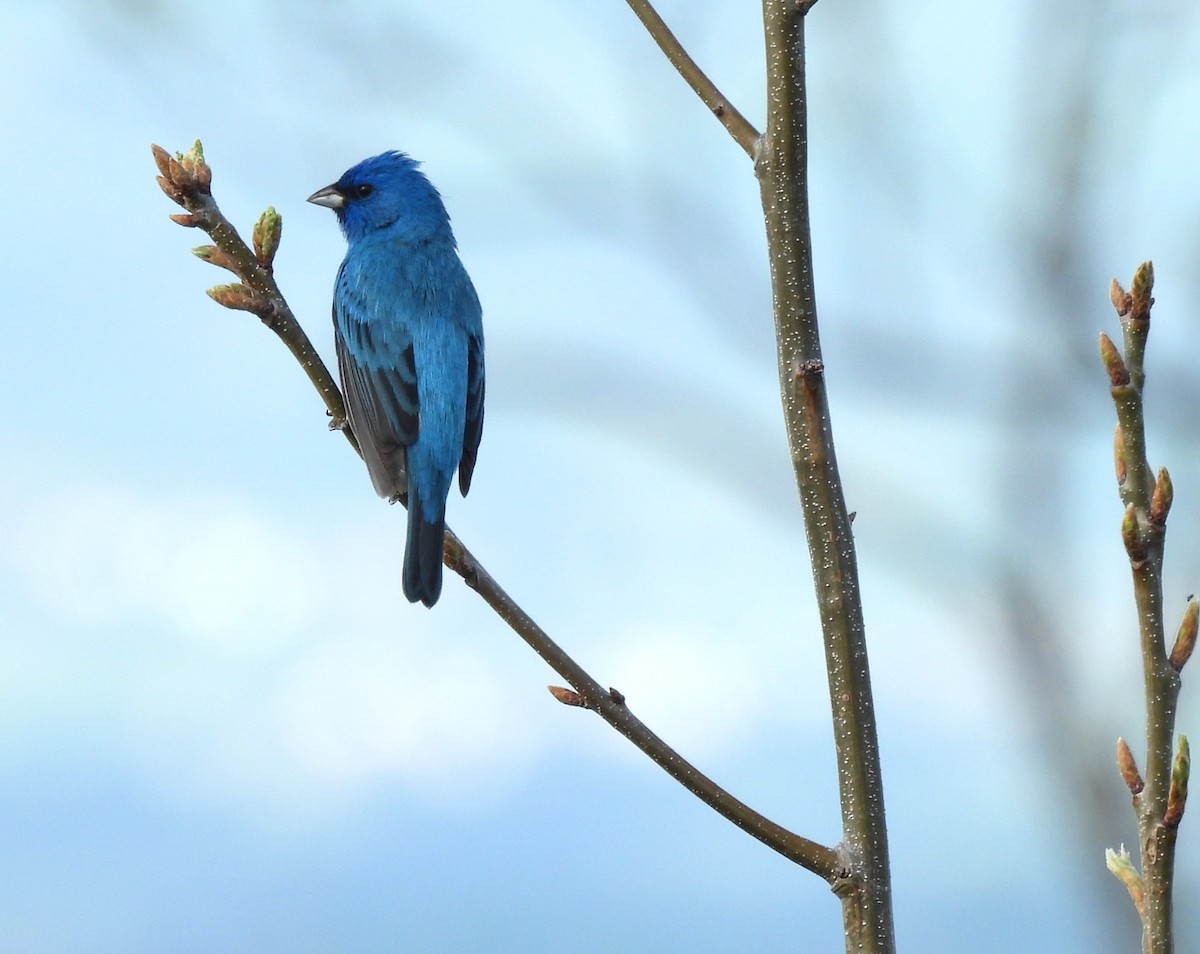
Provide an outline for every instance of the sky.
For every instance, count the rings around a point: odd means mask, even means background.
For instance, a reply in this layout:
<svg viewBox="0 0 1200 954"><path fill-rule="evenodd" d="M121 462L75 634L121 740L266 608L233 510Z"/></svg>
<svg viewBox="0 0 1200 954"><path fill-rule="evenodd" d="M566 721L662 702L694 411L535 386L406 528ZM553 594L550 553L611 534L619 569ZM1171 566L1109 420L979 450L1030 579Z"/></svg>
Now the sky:
<svg viewBox="0 0 1200 954"><path fill-rule="evenodd" d="M501 584L560 644L678 750L744 801L797 832L832 845L840 835L819 623L778 401L761 210L750 164L665 62L624 4L480 3L449 19L442 5L402 0L295 9L281 3L84 2L2 3L0 192L12 226L3 258L7 412L0 489L0 931L13 952L840 950L840 908L824 884L723 822L591 714L557 705L544 687L561 681L452 575L432 612L402 599L403 513L382 503L294 360L251 315L219 309L202 291L227 278L188 253L207 238L171 224L148 149L204 143L218 203L245 234L268 204L284 217L276 279L320 352L332 358L329 298L344 244L332 216L303 199L363 157L395 147L413 154L443 194L484 309L489 375L485 433L470 497L450 499L449 523ZM1167 570L1168 629L1200 582L1200 455L1190 361L1197 340L1196 15L1185 5L1010 4L982 9L936 0L909 7L824 0L808 16L813 224L819 306L838 454L857 539L880 730L900 949L930 952L1129 950L1137 938L1124 890L1103 871L1103 849L1137 839L1111 758L1116 737L1141 738L1136 632L1111 471L1112 410L1094 351L1098 331L1116 332L1107 287L1152 255L1159 278L1150 360L1151 455L1170 466L1177 492ZM733 103L761 124L762 27L752 7L671 1L659 10ZM1188 820L1180 838L1180 891L1195 890L1200 856ZM1179 728L1195 727L1200 708L1185 679ZM1094 799L1116 809L1089 828Z"/></svg>

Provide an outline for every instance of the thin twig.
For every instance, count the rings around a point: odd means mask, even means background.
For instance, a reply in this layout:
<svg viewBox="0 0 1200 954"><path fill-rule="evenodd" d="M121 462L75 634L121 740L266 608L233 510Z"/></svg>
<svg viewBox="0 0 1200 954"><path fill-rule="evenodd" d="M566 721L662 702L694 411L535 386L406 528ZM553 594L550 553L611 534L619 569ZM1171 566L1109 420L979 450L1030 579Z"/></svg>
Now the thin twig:
<svg viewBox="0 0 1200 954"><path fill-rule="evenodd" d="M668 59L709 109L725 127L733 138L752 159L755 154L755 145L759 138L759 133L737 108L732 105L686 51L648 0L626 0Z"/></svg>
<svg viewBox="0 0 1200 954"><path fill-rule="evenodd" d="M1108 866L1129 888L1143 923L1143 954L1169 954L1173 950L1172 899L1177 829L1184 811L1190 762L1186 740L1181 737L1178 754L1174 750L1174 734L1181 670L1191 656L1196 641L1197 609L1190 600L1173 647L1168 651L1164 626L1162 570L1166 523L1175 492L1165 467L1154 474L1147 459L1143 394L1145 378L1144 359L1152 306L1153 268L1148 261L1138 268L1128 293L1114 279L1110 293L1122 327L1123 347L1120 351L1107 335L1101 335L1100 348L1118 418L1115 446L1115 460L1120 496L1126 507L1120 531L1130 560L1142 651L1146 720L1145 776L1139 774L1130 748L1122 741L1118 748L1118 767L1132 794L1141 850L1141 873L1132 872L1126 858Z"/></svg>
<svg viewBox="0 0 1200 954"><path fill-rule="evenodd" d="M621 692L603 688L538 626L531 617L507 594L451 531L447 531L444 552L444 564L463 578L528 645L574 688L579 700L573 703L592 710L649 756L660 767L717 812L772 849L837 886L847 867L839 852L791 832L747 806L686 761L630 711ZM244 282L244 286L219 286L229 293L212 295L220 304L254 312L285 341L324 400L335 421L344 422L345 415L341 392L299 325L275 283L270 268L274 246L253 253L218 208L210 192L211 172L197 143L190 154L173 157L159 147L153 146L163 191L189 213L185 216L171 216L177 223L207 231L225 257L216 263L230 269ZM343 424L341 428L357 450L352 432ZM278 225L274 226L276 248L278 241ZM211 254L200 256L214 261Z"/></svg>
<svg viewBox="0 0 1200 954"><path fill-rule="evenodd" d="M273 232L273 240L261 245L259 253L252 251L218 207L211 194L211 171L204 160L201 144L197 141L190 152L173 157L158 145L152 145L152 152L161 174L157 180L167 196L187 210L187 215L171 215L172 220L183 226L199 228L210 236L224 257L218 264L234 272L245 284L219 286L209 291L210 297L227 307L250 311L258 316L288 347L322 398L331 416L331 427L342 431L355 450L359 450L357 440L348 426L344 402L339 388L292 312L274 280L272 265L279 240L280 226L278 217L272 209L265 213L256 229ZM205 260L213 260L203 250L211 247L195 250Z"/></svg>
<svg viewBox="0 0 1200 954"><path fill-rule="evenodd" d="M535 652L574 688L580 699L569 703L593 710L686 788L733 823L784 856L833 883L842 875L844 866L836 851L788 831L741 802L685 760L629 710L621 693L603 687L550 638L538 625L495 581L456 538L454 552L448 555L447 566L459 573Z"/></svg>

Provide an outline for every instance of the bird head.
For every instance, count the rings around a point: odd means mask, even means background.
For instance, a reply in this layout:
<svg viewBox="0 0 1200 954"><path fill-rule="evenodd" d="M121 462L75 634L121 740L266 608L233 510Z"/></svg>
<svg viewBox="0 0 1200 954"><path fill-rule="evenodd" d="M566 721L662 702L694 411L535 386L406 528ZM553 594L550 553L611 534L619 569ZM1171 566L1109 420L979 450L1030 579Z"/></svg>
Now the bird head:
<svg viewBox="0 0 1200 954"><path fill-rule="evenodd" d="M402 152L391 151L366 159L346 171L337 182L314 193L306 201L333 209L348 241L352 242L377 235L399 241L418 242L442 236L451 237L448 217L439 194L419 168L419 163Z"/></svg>

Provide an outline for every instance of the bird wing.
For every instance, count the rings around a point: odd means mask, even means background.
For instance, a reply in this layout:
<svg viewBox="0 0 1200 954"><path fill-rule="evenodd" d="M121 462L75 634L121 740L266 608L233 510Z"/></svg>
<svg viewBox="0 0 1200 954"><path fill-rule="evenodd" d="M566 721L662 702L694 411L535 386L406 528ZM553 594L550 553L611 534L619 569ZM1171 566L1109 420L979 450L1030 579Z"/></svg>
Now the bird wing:
<svg viewBox="0 0 1200 954"><path fill-rule="evenodd" d="M335 297L333 312L337 358L351 427L357 438L374 487L381 496L391 499L406 491L404 449L416 441L419 428L419 406L412 336L390 328L386 336L376 335L352 296L340 294Z"/></svg>
<svg viewBox="0 0 1200 954"><path fill-rule="evenodd" d="M470 335L468 342L467 395L462 455L458 471L460 492L465 496L468 492L481 438L483 424L485 381L483 341L481 334Z"/></svg>

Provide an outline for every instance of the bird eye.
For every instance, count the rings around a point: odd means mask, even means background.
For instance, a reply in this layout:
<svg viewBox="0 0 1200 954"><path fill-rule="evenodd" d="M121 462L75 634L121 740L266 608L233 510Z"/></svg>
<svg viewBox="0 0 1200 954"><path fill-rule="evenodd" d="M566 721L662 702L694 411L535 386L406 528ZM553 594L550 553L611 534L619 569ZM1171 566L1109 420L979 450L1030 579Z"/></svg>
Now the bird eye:
<svg viewBox="0 0 1200 954"><path fill-rule="evenodd" d="M375 191L372 185L364 183L355 187L353 191L356 198L365 198L371 195Z"/></svg>

